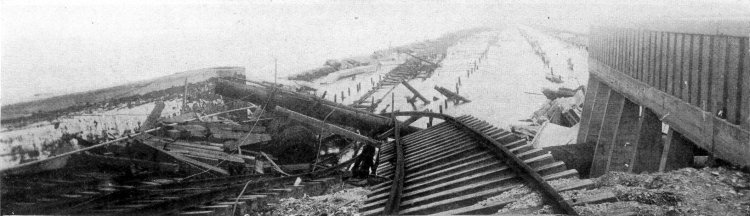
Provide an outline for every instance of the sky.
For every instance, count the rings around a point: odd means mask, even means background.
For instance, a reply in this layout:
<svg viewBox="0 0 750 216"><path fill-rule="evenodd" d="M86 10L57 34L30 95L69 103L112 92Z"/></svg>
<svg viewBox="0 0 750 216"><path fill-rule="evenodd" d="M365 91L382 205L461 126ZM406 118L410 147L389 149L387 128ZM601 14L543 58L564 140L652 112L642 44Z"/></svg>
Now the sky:
<svg viewBox="0 0 750 216"><path fill-rule="evenodd" d="M278 59L279 76L284 76L322 65L325 60L370 54L376 50L437 37L448 32L480 26L498 27L502 24L518 22L557 23L584 32L591 20L636 11L646 5L653 9L649 14L664 15L659 8L679 8L684 5L688 12L696 8L723 14L728 11L699 5L740 4L729 14L750 11L747 0L733 1L630 1L624 4L617 1L544 1L540 0L518 1L386 1L178 1L137 0L133 1L19 1L2 0L0 4L2 22L0 26L0 99L3 105L46 96L84 91L158 77L178 72L217 66L244 66L249 77L268 77L272 75L274 58Z"/></svg>

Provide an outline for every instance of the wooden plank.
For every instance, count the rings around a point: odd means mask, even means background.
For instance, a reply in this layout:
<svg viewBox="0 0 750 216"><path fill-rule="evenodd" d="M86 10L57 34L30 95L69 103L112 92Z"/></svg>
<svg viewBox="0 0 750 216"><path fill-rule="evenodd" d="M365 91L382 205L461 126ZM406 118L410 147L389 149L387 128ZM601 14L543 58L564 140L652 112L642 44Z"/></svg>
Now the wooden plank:
<svg viewBox="0 0 750 216"><path fill-rule="evenodd" d="M114 166L118 166L124 168L130 168L129 166L132 164L142 168L149 169L161 172L176 172L180 166L174 163L169 163L149 161L145 160L122 157L118 157L106 156L88 153L89 152L84 152L84 153L76 155L76 157L84 160L89 161L88 165L97 164L104 164Z"/></svg>
<svg viewBox="0 0 750 216"><path fill-rule="evenodd" d="M644 63L646 56L645 50L646 46L646 32L642 30L638 30L638 39L637 43L638 49L637 57L638 57L636 64L638 77L638 80L643 81L645 81L644 70L645 72L645 67Z"/></svg>
<svg viewBox="0 0 750 216"><path fill-rule="evenodd" d="M673 95L679 98L684 99L682 96L682 90L683 86L682 81L683 68L682 70L683 60L683 44L682 42L684 38L682 34L676 34L675 39L674 53L673 64L674 64L673 69L673 80L672 78L673 86Z"/></svg>
<svg viewBox="0 0 750 216"><path fill-rule="evenodd" d="M616 67L617 61L617 51L614 46L616 45L617 33L614 31L609 30L610 35L609 37L610 41L608 43L609 50L610 60L610 64Z"/></svg>
<svg viewBox="0 0 750 216"><path fill-rule="evenodd" d="M606 170L609 171L616 171L627 172L633 164L634 154L636 151L636 145L638 141L638 127L640 106L625 98L620 119L616 131L613 145Z"/></svg>
<svg viewBox="0 0 750 216"><path fill-rule="evenodd" d="M658 48L659 46L658 56L659 54L658 61L658 81L657 85L659 90L667 92L666 80L667 62L667 52L668 38L664 32L659 32L659 41Z"/></svg>
<svg viewBox="0 0 750 216"><path fill-rule="evenodd" d="M623 50L624 53L623 58L624 63L623 68L627 75L633 77L632 68L632 62L631 64L632 58L632 41L631 43L632 37L632 30L630 29L625 29L623 34L624 38L623 45L624 49Z"/></svg>
<svg viewBox="0 0 750 216"><path fill-rule="evenodd" d="M646 51L645 55L644 64L645 83L647 83L652 86L654 86L654 77L655 71L654 73L655 54L656 44L654 39L655 37L654 33L650 31L645 31L647 35Z"/></svg>
<svg viewBox="0 0 750 216"><path fill-rule="evenodd" d="M605 63L608 65L613 65L612 60L612 49L610 48L612 45L612 39L613 35L612 32L608 31L605 31L604 36L603 52L605 55Z"/></svg>
<svg viewBox="0 0 750 216"><path fill-rule="evenodd" d="M405 80L401 82L401 83L416 96L423 101L424 104L428 104L431 102L428 100L421 94L409 84L407 84L409 83Z"/></svg>
<svg viewBox="0 0 750 216"><path fill-rule="evenodd" d="M147 118L140 126L140 131L145 131L155 127L157 121L161 116L161 114L165 106L164 102L162 101L157 101L156 103L155 101L155 106L152 110L152 111Z"/></svg>
<svg viewBox="0 0 750 216"><path fill-rule="evenodd" d="M691 46L691 35L684 35L682 42L681 40L682 48L682 54L681 63L682 61L681 70L681 80L680 84L681 90L681 98L687 102L690 100L690 94L689 96L691 86L690 83L690 74L691 76L690 64L692 59L691 56L692 51Z"/></svg>
<svg viewBox="0 0 750 216"><path fill-rule="evenodd" d="M712 69L710 81L711 83L711 99L709 111L715 115L724 109L726 105L725 91L726 63L727 42L727 38L722 36L713 36L714 40L712 56Z"/></svg>
<svg viewBox="0 0 750 216"><path fill-rule="evenodd" d="M690 78L690 94L689 92L690 97L689 102L696 106L700 106L700 85L701 75L700 71L701 65L701 50L700 35L691 35L691 60L690 69L691 73Z"/></svg>
<svg viewBox="0 0 750 216"><path fill-rule="evenodd" d="M618 48L619 38L619 31L612 29L614 30L610 30L611 36L611 42L610 47L612 66L615 68L619 68L619 52Z"/></svg>
<svg viewBox="0 0 750 216"><path fill-rule="evenodd" d="M586 136L584 143L597 142L602 123L604 119L605 114L605 110L607 106L607 101L609 97L610 92L610 88L606 85L600 82L597 86L597 92L592 111L591 117L588 124ZM596 78L590 77L591 80Z"/></svg>
<svg viewBox="0 0 750 216"><path fill-rule="evenodd" d="M675 57L675 53L676 47L675 49L676 34L672 33L668 33L667 37L667 41L666 66L666 74L665 78L666 92L671 95L675 95L674 93L675 85L674 87L675 73L675 62L674 64Z"/></svg>
<svg viewBox="0 0 750 216"><path fill-rule="evenodd" d="M229 175L229 172L221 168L217 167L195 160L163 149L158 143L147 140L142 140L142 142L148 146L152 147L154 149L170 156L177 160L197 168L202 171L203 170L208 170L224 175Z"/></svg>
<svg viewBox="0 0 750 216"><path fill-rule="evenodd" d="M639 79L638 72L638 31L634 29L630 31L630 72L635 79Z"/></svg>
<svg viewBox="0 0 750 216"><path fill-rule="evenodd" d="M592 112L597 93L598 87L599 82L591 77L589 77L588 82L586 89L586 93L582 110L580 123L579 127L579 131L577 137L577 143L584 143L586 139L589 128L589 124L592 116Z"/></svg>
<svg viewBox="0 0 750 216"><path fill-rule="evenodd" d="M693 145L678 132L671 128L670 127L663 149L659 167L659 172L664 172L678 169L690 166L693 156Z"/></svg>
<svg viewBox="0 0 750 216"><path fill-rule="evenodd" d="M168 147L169 151L175 153L182 154L186 156L195 156L208 159L228 161L238 163L243 163L245 162L242 158L232 155L221 152L203 151L197 151L193 149L186 149L175 146L173 147Z"/></svg>
<svg viewBox="0 0 750 216"><path fill-rule="evenodd" d="M740 104L741 98L740 91L740 73L740 38L734 37L729 37L727 44L728 49L726 59L726 92L727 96L726 105L726 111L727 121L734 124L740 124ZM746 97L750 97L750 95L746 95Z"/></svg>
<svg viewBox="0 0 750 216"><path fill-rule="evenodd" d="M594 155L589 175L589 177L597 177L606 173L609 159L611 155L612 150L615 139L615 135L618 129L619 123L621 116L625 98L620 94L613 90L609 90L609 96L607 100L603 121L600 127L598 137L595 148Z"/></svg>
<svg viewBox="0 0 750 216"><path fill-rule="evenodd" d="M700 72L701 76L700 87L700 104L699 106L702 110L709 111L709 105L711 101L711 82L710 82L712 75L711 59L711 55L713 47L713 39L709 36L701 36L701 65Z"/></svg>
<svg viewBox="0 0 750 216"><path fill-rule="evenodd" d="M629 72L627 65L628 57L628 49L627 45L628 35L628 29L622 29L619 31L619 35L620 39L618 43L618 52L619 56L618 59L620 63L619 65L620 71L621 71L627 75L630 75Z"/></svg>
<svg viewBox="0 0 750 216"><path fill-rule="evenodd" d="M620 33L620 52L619 50L620 56L620 70L624 71L626 75L631 75L629 70L628 67L628 37L628 29L623 29Z"/></svg>
<svg viewBox="0 0 750 216"><path fill-rule="evenodd" d="M373 146L378 147L380 146L380 142L371 138L353 132L331 124L326 123L320 120L315 119L287 109L277 106L275 109L276 112L287 115L292 119L306 124L311 125L322 130L337 134L366 143Z"/></svg>
<svg viewBox="0 0 750 216"><path fill-rule="evenodd" d="M154 137L149 140L157 141L155 142L169 143L169 145L178 145L193 148L209 150L216 151L223 151L223 148L208 144L203 144L184 142L180 141L164 140L160 138L156 137Z"/></svg>
<svg viewBox="0 0 750 216"><path fill-rule="evenodd" d="M650 84L658 89L659 84L658 79L659 81L659 72L660 66L659 59L660 51L659 53L660 47L659 38L657 32L651 32L652 36L652 38L651 57L650 68L651 82Z"/></svg>
<svg viewBox="0 0 750 216"><path fill-rule="evenodd" d="M617 201L617 197L615 193L610 191L606 191L606 192L599 193L592 195L576 200L571 200L571 205L576 206L592 204L597 204L607 202L613 202Z"/></svg>
<svg viewBox="0 0 750 216"><path fill-rule="evenodd" d="M662 123L659 118L651 109L643 107L641 116L638 123L638 139L636 145L636 151L634 155L633 164L628 171L634 173L651 172L655 172L659 170L659 164L661 153L663 150L663 142L661 130L662 126Z"/></svg>
<svg viewBox="0 0 750 216"><path fill-rule="evenodd" d="M741 96L740 107L741 117L742 123L741 121L742 128L746 130L750 130L750 39L746 38L740 41L743 43L742 50L742 72L740 81L741 85L740 87L741 91Z"/></svg>
<svg viewBox="0 0 750 216"><path fill-rule="evenodd" d="M668 95L634 79L629 78L594 60L589 58L589 67L591 75L622 93L629 99L637 103L652 109L662 120L703 149L711 149L711 145L715 145L715 153L717 157L738 165L750 165L750 143L743 138L749 135L750 131L742 129L738 126L719 119L713 114L706 112L677 98ZM707 138L715 137L713 143ZM715 136L711 134L716 130Z"/></svg>

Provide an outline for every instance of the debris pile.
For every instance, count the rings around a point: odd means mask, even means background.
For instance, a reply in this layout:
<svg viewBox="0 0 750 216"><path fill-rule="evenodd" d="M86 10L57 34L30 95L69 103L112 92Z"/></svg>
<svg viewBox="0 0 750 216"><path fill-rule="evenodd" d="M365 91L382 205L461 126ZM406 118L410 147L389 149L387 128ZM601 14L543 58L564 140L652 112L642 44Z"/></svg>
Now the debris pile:
<svg viewBox="0 0 750 216"><path fill-rule="evenodd" d="M334 193L328 193L325 195L311 197L307 196L298 199L292 198L282 199L280 203L276 206L271 215L354 215L358 214L359 209L364 203L370 191L360 187L354 188L350 188L340 188Z"/></svg>
<svg viewBox="0 0 750 216"><path fill-rule="evenodd" d="M597 187L591 189L567 191L561 194L568 199L575 200L591 199L593 197L600 196L589 204L575 207L581 215L610 215L626 213L641 215L750 215L750 174L730 168L718 167L701 169L685 168L665 173L643 174L633 174L617 172L611 172L596 179ZM601 197L602 194L613 194L615 197Z"/></svg>
<svg viewBox="0 0 750 216"><path fill-rule="evenodd" d="M569 131L575 133L577 130L577 126L579 122L585 95L585 90L583 86L573 90L562 88L557 92L567 92L564 94L554 93L556 96L546 102L526 120L511 126L511 130L528 138L529 139L534 139L542 130L542 128L558 128L562 127L576 129L573 131ZM552 126L544 126L549 123ZM559 135L563 134L555 134Z"/></svg>

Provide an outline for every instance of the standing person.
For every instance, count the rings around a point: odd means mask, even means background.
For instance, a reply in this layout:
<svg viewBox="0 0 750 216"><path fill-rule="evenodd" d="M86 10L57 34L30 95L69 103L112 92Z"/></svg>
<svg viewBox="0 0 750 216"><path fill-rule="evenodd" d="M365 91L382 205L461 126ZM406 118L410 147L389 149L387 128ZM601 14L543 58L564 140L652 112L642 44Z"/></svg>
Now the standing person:
<svg viewBox="0 0 750 216"><path fill-rule="evenodd" d="M356 160L354 164L353 175L354 178L366 178L368 177L373 166L373 162L375 151L375 147L369 145L365 145L362 149L360 156Z"/></svg>

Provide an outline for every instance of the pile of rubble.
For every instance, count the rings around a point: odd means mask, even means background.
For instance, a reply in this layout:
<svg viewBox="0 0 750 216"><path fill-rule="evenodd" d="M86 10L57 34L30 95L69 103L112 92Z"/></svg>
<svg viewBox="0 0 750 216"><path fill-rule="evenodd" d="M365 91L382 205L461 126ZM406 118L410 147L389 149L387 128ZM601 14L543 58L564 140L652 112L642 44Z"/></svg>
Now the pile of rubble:
<svg viewBox="0 0 750 216"><path fill-rule="evenodd" d="M561 88L555 91L548 89L544 89L543 91L549 100L545 103L527 119L511 126L511 131L523 136L532 141L532 145L538 148L550 146L565 145L575 143L575 137L577 133L585 95L585 88L582 86L574 90L565 88Z"/></svg>
<svg viewBox="0 0 750 216"><path fill-rule="evenodd" d="M348 186L343 185L336 188L331 188L331 192L324 195L311 197L307 196L298 199L292 198L282 199L274 208L271 214L274 215L355 215L359 214L359 209L364 203L370 191L360 187L353 188Z"/></svg>
<svg viewBox="0 0 750 216"><path fill-rule="evenodd" d="M598 201L582 206L574 207L582 215L613 215L617 214L636 215L750 215L750 174L731 168L718 167L701 169L685 168L665 173L641 174L635 174L616 172L611 172L595 179L597 183L595 188L569 191L562 193L565 198L582 200L608 193L614 197L594 199Z"/></svg>

